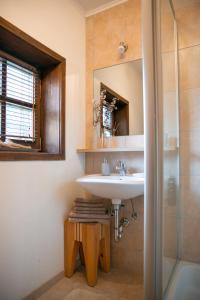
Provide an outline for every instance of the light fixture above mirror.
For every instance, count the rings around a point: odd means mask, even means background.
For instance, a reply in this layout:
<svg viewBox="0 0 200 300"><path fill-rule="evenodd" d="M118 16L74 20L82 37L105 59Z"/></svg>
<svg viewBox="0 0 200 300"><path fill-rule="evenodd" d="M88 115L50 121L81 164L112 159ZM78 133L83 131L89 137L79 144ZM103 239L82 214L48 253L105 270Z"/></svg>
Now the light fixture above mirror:
<svg viewBox="0 0 200 300"><path fill-rule="evenodd" d="M124 42L120 42L118 49L118 52L121 57L123 56L128 49L128 44Z"/></svg>

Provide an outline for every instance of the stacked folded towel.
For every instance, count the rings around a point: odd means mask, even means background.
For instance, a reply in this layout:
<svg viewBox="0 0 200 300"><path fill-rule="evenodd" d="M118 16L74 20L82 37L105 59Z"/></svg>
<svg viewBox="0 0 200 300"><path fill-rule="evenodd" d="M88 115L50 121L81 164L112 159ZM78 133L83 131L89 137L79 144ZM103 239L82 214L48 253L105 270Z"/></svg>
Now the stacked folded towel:
<svg viewBox="0 0 200 300"><path fill-rule="evenodd" d="M73 208L69 214L69 218L68 218L70 222L89 222L94 223L92 222L106 223L110 220L110 215L106 214L106 209L103 200L88 200L81 198L77 198L74 203L74 207Z"/></svg>

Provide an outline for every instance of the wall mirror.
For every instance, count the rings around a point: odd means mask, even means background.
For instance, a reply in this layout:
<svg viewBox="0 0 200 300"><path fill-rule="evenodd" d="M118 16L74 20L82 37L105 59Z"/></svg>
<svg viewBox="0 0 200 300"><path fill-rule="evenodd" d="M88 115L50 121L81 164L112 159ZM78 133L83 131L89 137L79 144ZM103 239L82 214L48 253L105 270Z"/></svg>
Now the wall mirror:
<svg viewBox="0 0 200 300"><path fill-rule="evenodd" d="M93 74L93 90L94 94L93 105L93 125L98 129L100 136L110 137L113 136L143 135L143 103L142 80L142 60L140 59L101 69L95 70Z"/></svg>

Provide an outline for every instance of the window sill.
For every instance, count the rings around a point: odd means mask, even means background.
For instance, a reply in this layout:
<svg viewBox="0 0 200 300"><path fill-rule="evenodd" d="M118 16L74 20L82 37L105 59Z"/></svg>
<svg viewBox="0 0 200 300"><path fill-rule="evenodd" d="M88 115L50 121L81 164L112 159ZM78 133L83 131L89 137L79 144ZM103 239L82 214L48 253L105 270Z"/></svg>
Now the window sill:
<svg viewBox="0 0 200 300"><path fill-rule="evenodd" d="M39 160L37 161L44 160L50 161L57 160L65 160L65 154L63 153L59 153L53 154L45 152L29 152L15 151L11 150L13 151L0 151L0 161L28 161Z"/></svg>

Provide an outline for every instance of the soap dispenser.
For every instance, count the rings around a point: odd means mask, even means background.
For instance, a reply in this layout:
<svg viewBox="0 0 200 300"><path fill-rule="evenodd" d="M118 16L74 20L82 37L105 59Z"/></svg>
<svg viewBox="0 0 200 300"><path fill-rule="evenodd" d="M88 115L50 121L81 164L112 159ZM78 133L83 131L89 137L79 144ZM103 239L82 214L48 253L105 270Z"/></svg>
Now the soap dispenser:
<svg viewBox="0 0 200 300"><path fill-rule="evenodd" d="M102 175L105 176L109 176L110 174L110 167L107 159L105 157L102 163L101 170Z"/></svg>

